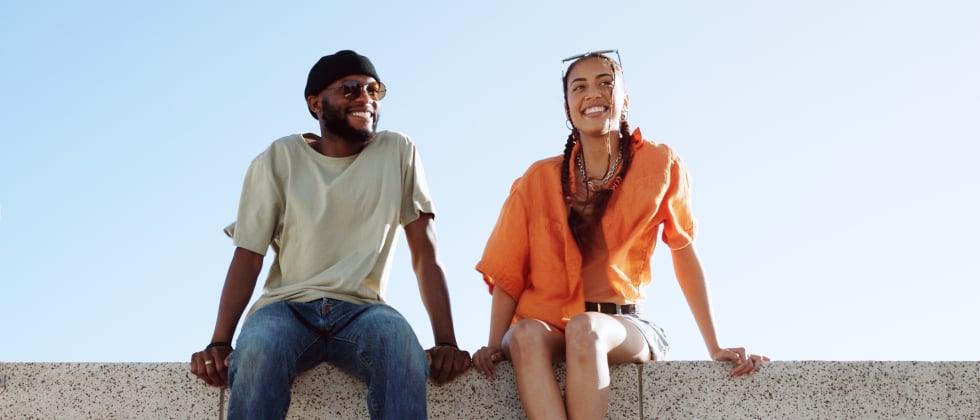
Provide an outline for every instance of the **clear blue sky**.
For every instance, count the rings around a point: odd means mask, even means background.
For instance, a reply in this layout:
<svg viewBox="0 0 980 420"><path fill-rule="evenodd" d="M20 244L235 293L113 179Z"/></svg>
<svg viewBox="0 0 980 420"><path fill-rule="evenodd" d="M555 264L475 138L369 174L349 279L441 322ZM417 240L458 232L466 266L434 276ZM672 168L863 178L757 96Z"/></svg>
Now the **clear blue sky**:
<svg viewBox="0 0 980 420"><path fill-rule="evenodd" d="M976 360L980 354L977 253L980 167L980 3L969 1L868 1L626 2L528 1L415 3L411 2L73 2L13 0L0 5L0 361L184 361L209 341L225 273L234 247L220 230L235 217L243 175L251 159L282 135L318 129L305 108L302 92L309 67L322 55L349 48L371 57L388 88L379 128L407 132L419 146L436 203L440 254L449 280L456 330L461 345L471 351L486 343L490 298L474 267L513 179L535 160L561 153L566 135L560 86L561 58L590 50L620 48L631 102L630 120L650 138L673 146L687 162L694 181L694 205L701 226L696 244L709 279L720 342L783 360ZM661 245L654 257L654 280L643 310L671 336L673 360L696 360L708 357ZM387 298L408 317L426 347L433 341L428 320L420 302L404 239L400 240Z"/></svg>

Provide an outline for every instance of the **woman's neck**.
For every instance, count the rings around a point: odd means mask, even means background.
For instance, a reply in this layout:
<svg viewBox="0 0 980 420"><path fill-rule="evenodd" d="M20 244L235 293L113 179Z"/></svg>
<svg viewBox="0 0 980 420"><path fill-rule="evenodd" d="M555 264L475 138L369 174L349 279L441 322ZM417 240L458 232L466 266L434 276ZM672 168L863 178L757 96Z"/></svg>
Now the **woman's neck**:
<svg viewBox="0 0 980 420"><path fill-rule="evenodd" d="M615 131L611 131L606 134L593 136L582 134L581 139L581 152L589 178L602 178L606 173L615 160L619 152L620 143L619 133Z"/></svg>

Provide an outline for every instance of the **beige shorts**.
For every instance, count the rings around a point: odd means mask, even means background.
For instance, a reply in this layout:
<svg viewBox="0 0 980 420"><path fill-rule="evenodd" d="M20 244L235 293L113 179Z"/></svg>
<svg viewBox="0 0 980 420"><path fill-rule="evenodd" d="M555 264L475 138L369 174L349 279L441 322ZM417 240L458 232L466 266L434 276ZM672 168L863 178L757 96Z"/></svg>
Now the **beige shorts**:
<svg viewBox="0 0 980 420"><path fill-rule="evenodd" d="M665 332L662 328L651 322L640 318L639 314L624 314L620 315L611 315L626 321L637 328L644 337L649 346L653 360L662 361L666 360L666 357L669 350L669 346L667 336Z"/></svg>

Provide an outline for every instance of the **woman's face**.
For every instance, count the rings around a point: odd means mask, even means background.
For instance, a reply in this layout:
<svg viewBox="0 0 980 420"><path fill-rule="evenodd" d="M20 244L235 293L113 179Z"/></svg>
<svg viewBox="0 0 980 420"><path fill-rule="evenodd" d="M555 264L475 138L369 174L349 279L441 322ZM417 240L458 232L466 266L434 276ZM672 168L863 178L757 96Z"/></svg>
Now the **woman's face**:
<svg viewBox="0 0 980 420"><path fill-rule="evenodd" d="M573 65L567 77L566 106L568 115L574 126L584 135L602 135L619 130L621 114L628 104L628 97L625 92L622 83L621 74L617 74L610 63L606 59L598 58L587 58Z"/></svg>

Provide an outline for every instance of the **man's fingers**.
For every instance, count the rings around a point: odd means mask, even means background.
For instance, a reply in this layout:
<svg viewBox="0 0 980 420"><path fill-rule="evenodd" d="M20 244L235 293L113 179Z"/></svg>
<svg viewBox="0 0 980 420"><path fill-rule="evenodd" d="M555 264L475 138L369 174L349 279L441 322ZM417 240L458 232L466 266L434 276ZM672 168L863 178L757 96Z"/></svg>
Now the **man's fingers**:
<svg viewBox="0 0 980 420"><path fill-rule="evenodd" d="M457 353L456 362L456 371L454 377L465 372L469 368L470 356L469 352L461 352L463 351Z"/></svg>
<svg viewBox="0 0 980 420"><path fill-rule="evenodd" d="M231 347L216 347L218 348L206 349L198 352L192 353L190 364L190 369L192 373L207 384L211 386L223 387L227 385L227 370L230 363L230 356L232 352Z"/></svg>
<svg viewBox="0 0 980 420"><path fill-rule="evenodd" d="M231 353L230 348L213 348L194 353L192 355L190 364L192 373L211 386L226 386L227 382L227 370Z"/></svg>
<svg viewBox="0 0 980 420"><path fill-rule="evenodd" d="M442 384L450 381L466 371L470 366L470 356L468 352L446 347L436 347L427 352L431 356L430 365L430 375L433 381L438 384Z"/></svg>
<svg viewBox="0 0 980 420"><path fill-rule="evenodd" d="M432 349L431 353L432 359L430 370L432 374L431 377L437 384L445 383L448 379L452 366L452 360L447 360L447 354L440 346Z"/></svg>
<svg viewBox="0 0 980 420"><path fill-rule="evenodd" d="M215 362L210 355L206 355L204 362L205 368L209 379L208 384L216 386L221 383L220 379L220 375L218 373L217 366Z"/></svg>
<svg viewBox="0 0 980 420"><path fill-rule="evenodd" d="M192 372L198 377L203 380L209 385L213 385L211 377L208 373L207 366L205 362L207 356L205 351L204 353L203 351L192 354L191 364L191 368Z"/></svg>
<svg viewBox="0 0 980 420"><path fill-rule="evenodd" d="M221 347L214 347L205 352L205 356L210 363L208 363L208 371L211 375L213 381L213 385L218 386L226 386L227 368L231 352L227 350L231 348Z"/></svg>

